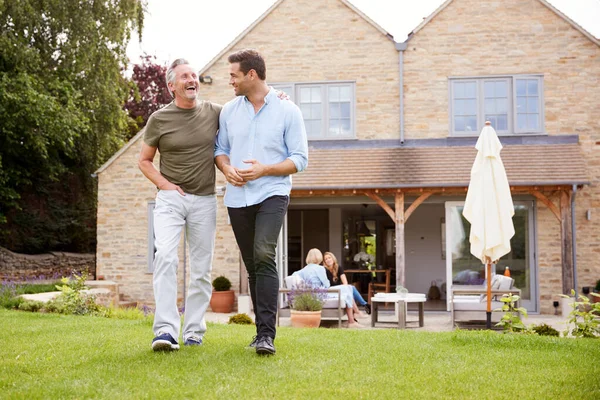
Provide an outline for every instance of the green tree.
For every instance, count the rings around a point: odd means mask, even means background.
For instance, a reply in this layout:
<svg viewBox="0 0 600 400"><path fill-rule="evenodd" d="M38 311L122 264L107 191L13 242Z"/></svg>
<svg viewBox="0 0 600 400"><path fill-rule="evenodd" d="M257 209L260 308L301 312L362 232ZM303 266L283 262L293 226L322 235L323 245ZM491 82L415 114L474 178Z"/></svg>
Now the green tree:
<svg viewBox="0 0 600 400"><path fill-rule="evenodd" d="M145 0L0 0L0 225L0 243L16 251L35 252L57 249L87 251L93 249L95 224L95 183L90 176L94 170L124 143L130 120L123 108L130 87L121 73L128 62L124 51L134 29L141 33Z"/></svg>

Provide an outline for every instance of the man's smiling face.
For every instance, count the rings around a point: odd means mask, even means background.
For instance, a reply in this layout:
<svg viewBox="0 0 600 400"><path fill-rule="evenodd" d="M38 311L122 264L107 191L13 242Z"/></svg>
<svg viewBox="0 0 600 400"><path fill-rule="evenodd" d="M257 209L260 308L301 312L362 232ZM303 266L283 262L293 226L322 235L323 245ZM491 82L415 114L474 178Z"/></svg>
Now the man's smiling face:
<svg viewBox="0 0 600 400"><path fill-rule="evenodd" d="M199 85L198 75L190 65L186 64L182 64L177 66L174 70L176 75L174 83L169 83L169 85L176 98L178 97L187 100L192 100L197 97Z"/></svg>

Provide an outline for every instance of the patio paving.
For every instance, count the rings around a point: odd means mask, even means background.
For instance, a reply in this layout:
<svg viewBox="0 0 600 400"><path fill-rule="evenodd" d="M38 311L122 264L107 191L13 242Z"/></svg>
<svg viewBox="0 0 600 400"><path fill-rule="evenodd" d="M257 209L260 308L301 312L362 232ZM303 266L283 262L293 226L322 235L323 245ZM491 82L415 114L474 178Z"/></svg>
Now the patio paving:
<svg viewBox="0 0 600 400"><path fill-rule="evenodd" d="M448 331L452 331L450 312L440 311L426 311L424 314L424 327L418 327L418 312L409 311L407 317L407 330L437 332ZM536 314L523 318L524 325L545 323L561 332L566 329L566 319L560 315L556 315ZM371 327L370 320L370 315L365 315L366 318L359 319L359 322L364 325L364 329L397 329L397 322L393 311L379 311L379 321L374 328ZM223 323L227 323L230 317L236 313L220 313L206 312L206 322ZM459 323L461 329L485 329L485 319L479 323ZM321 328L333 328L337 327L337 320L325 320L321 322ZM290 326L290 318L280 318L280 326ZM347 328L347 322L343 320L342 326ZM254 319L254 314L249 315Z"/></svg>

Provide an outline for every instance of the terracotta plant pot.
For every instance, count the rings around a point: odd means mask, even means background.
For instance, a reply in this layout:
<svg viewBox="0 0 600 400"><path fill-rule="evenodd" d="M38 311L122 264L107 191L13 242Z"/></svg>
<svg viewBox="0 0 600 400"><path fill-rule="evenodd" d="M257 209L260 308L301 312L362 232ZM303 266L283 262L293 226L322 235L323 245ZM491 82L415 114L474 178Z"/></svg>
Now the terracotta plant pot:
<svg viewBox="0 0 600 400"><path fill-rule="evenodd" d="M213 312L220 313L232 313L235 300L235 294L233 290L228 290L226 291L213 291L210 302L210 306Z"/></svg>
<svg viewBox="0 0 600 400"><path fill-rule="evenodd" d="M291 314L290 318L292 327L307 328L318 328L320 324L321 318L321 311L304 311L290 310Z"/></svg>

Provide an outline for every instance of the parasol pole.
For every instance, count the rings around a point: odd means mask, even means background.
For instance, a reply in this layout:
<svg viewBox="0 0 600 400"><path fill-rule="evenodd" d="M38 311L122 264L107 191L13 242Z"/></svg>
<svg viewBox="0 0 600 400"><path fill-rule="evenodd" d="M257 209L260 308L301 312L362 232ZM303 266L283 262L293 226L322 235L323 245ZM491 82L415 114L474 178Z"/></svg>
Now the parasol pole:
<svg viewBox="0 0 600 400"><path fill-rule="evenodd" d="M486 328L491 330L491 277L491 259L487 256L485 257L486 263L486 267L487 297L486 320Z"/></svg>

